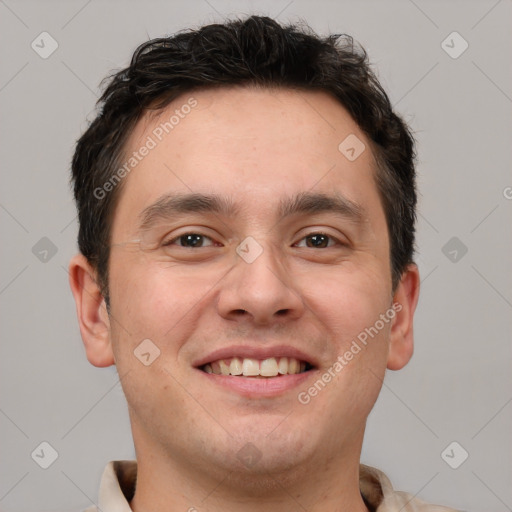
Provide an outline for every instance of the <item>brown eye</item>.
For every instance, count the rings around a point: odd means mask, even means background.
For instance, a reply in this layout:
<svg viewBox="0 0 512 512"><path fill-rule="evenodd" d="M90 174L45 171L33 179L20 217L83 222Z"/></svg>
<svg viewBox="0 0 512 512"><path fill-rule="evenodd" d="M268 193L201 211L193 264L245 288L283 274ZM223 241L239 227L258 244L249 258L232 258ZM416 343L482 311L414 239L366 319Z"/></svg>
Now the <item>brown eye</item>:
<svg viewBox="0 0 512 512"><path fill-rule="evenodd" d="M199 233L186 233L163 243L164 246L169 246L173 245L178 241L177 245L181 247L190 248L205 247L204 242L206 240L212 241L212 239L206 236Z"/></svg>
<svg viewBox="0 0 512 512"><path fill-rule="evenodd" d="M329 244L330 240L340 243L336 239L326 234L322 233L314 233L309 235L308 235L301 240L306 240L306 247L311 248L326 248L331 246L334 244ZM300 242L299 245L300 247Z"/></svg>

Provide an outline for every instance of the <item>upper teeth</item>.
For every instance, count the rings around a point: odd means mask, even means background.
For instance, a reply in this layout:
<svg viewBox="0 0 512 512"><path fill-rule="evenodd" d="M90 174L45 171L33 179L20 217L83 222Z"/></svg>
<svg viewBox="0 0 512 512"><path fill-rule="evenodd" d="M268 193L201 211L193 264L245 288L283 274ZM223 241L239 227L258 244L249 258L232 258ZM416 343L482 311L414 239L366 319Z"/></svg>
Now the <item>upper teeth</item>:
<svg viewBox="0 0 512 512"><path fill-rule="evenodd" d="M208 373L220 374L224 375L273 377L279 374L296 374L305 371L306 367L306 363L293 358L283 357L277 358L273 357L261 361L256 359L233 357L235 358L215 361L211 363L204 365L203 369Z"/></svg>

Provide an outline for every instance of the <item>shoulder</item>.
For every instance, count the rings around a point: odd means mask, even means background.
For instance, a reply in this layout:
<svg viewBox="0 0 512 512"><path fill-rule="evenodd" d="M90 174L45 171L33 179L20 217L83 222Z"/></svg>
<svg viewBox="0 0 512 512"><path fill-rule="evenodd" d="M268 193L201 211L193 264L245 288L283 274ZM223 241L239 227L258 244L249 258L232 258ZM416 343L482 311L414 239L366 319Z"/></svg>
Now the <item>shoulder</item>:
<svg viewBox="0 0 512 512"><path fill-rule="evenodd" d="M126 511L130 511L129 502L133 497L136 483L137 473L137 464L136 460L123 460L119 461L112 461L107 464L102 474L98 497L98 502L81 512L93 512Z"/></svg>
<svg viewBox="0 0 512 512"><path fill-rule="evenodd" d="M371 505L376 512L393 512L397 511L406 512L458 512L452 508L427 503L420 499L408 493L394 490L388 477L381 471L370 466L360 465L360 479L361 493L369 505Z"/></svg>

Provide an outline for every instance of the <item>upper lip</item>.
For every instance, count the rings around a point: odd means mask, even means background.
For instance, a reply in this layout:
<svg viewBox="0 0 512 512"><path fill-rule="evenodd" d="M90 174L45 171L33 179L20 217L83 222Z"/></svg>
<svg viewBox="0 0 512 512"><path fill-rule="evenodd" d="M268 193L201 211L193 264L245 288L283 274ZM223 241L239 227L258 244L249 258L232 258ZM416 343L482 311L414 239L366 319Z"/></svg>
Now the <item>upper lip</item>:
<svg viewBox="0 0 512 512"><path fill-rule="evenodd" d="M284 357L294 358L300 361L304 361L314 367L319 366L314 357L294 347L286 345L267 346L265 347L259 346L237 345L231 346L215 350L200 358L193 362L193 367L200 367L208 363L224 359L230 359L234 357L242 358L248 358L260 360L264 360L273 357L277 358Z"/></svg>

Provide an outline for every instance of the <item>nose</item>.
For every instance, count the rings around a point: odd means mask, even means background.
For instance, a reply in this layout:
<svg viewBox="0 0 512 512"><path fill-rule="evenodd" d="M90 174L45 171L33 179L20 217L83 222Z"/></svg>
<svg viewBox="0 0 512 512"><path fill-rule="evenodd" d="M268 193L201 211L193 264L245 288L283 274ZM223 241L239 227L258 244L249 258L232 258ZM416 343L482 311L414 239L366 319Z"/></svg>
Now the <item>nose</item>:
<svg viewBox="0 0 512 512"><path fill-rule="evenodd" d="M278 252L276 248L267 247L252 261L237 255L234 266L222 281L217 308L220 315L228 320L238 320L243 319L260 325L276 323L280 323L299 318L303 313L305 307L302 299L294 284L283 255Z"/></svg>

